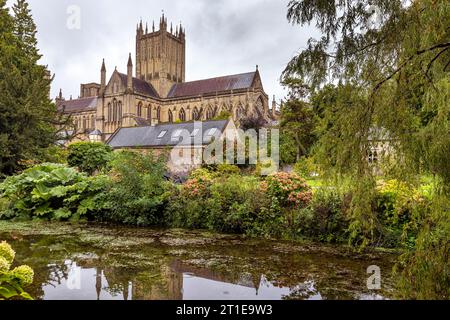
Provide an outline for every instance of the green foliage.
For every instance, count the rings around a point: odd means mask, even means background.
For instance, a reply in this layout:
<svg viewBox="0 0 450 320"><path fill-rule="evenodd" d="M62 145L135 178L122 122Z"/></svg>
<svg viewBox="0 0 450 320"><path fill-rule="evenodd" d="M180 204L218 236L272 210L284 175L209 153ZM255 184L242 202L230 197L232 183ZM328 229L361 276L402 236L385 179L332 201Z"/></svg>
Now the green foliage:
<svg viewBox="0 0 450 320"><path fill-rule="evenodd" d="M5 199L9 204L9 208L5 211L0 213L0 218L50 219L57 220L79 219L81 217L89 217L89 214L101 209L101 207L97 201L98 196L104 189L107 181L105 176L89 177L63 165L53 164L42 164L26 170L20 175L9 177L0 185L0 199Z"/></svg>
<svg viewBox="0 0 450 320"><path fill-rule="evenodd" d="M219 114L212 120L227 120L231 118L229 117L233 117L232 116L231 112L227 111L221 111L220 114Z"/></svg>
<svg viewBox="0 0 450 320"><path fill-rule="evenodd" d="M309 154L310 150L316 139L314 132L316 124L314 115L310 106L303 101L300 100L299 97L291 96L291 98L282 106L280 124L280 154L282 162L290 164L297 162L300 158Z"/></svg>
<svg viewBox="0 0 450 320"><path fill-rule="evenodd" d="M5 299L10 299L16 297L20 297L25 299L32 300L32 298L29 294L25 292L23 288L33 283L34 272L29 266L23 265L10 270L10 269L15 257L15 252L7 242L1 242L0 245L0 300Z"/></svg>
<svg viewBox="0 0 450 320"><path fill-rule="evenodd" d="M221 232L236 233L250 233L255 222L259 219L258 215L262 211L265 204L265 196L261 189L259 180L255 177L233 175L217 177L213 180L209 178L195 178L188 181L182 186L177 191L172 197L170 204L167 210L167 214L173 226L178 227L207 229Z"/></svg>
<svg viewBox="0 0 450 320"><path fill-rule="evenodd" d="M163 178L166 170L166 160L164 156L156 156L151 152L144 154L136 152L129 152L125 151L115 154L111 164L111 170L110 175L112 180L107 189L104 198L107 210L96 218L100 220L139 226L147 226L164 225L164 212L163 210L166 205L172 188L170 183Z"/></svg>
<svg viewBox="0 0 450 320"><path fill-rule="evenodd" d="M433 208L424 214L425 220L417 238L414 250L408 251L401 257L399 262L395 269L398 278L399 298L418 299L429 299L450 300L450 244L448 235L450 234L450 200L447 196L438 195L433 204Z"/></svg>
<svg viewBox="0 0 450 320"><path fill-rule="evenodd" d="M307 157L302 157L294 166L293 171L302 177L306 178L310 178L313 174L318 174L318 169L314 162L314 159L311 157L305 158Z"/></svg>
<svg viewBox="0 0 450 320"><path fill-rule="evenodd" d="M83 142L79 142L70 145L68 149L68 153L67 160L68 164L73 167L77 167L80 171L85 172L91 175L95 172L106 168L108 164L111 159L112 152L112 148L106 144L100 143Z"/></svg>
<svg viewBox="0 0 450 320"><path fill-rule="evenodd" d="M36 159L40 159L45 149L55 143L58 139L56 126L64 124L49 96L51 80L45 67L37 64L40 57L37 50L35 37L36 29L26 2L21 0L13 7L14 17L9 14L5 0L0 0L0 176L10 175L26 167Z"/></svg>

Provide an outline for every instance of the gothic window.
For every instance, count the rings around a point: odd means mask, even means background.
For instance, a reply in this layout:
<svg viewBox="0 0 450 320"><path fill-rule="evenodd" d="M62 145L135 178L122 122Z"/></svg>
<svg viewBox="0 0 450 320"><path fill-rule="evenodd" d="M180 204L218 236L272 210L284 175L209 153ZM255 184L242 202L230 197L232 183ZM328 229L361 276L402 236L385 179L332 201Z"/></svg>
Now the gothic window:
<svg viewBox="0 0 450 320"><path fill-rule="evenodd" d="M142 117L142 103L140 102L137 107L137 117Z"/></svg>
<svg viewBox="0 0 450 320"><path fill-rule="evenodd" d="M95 118L93 114L91 117L91 129L94 130L95 128Z"/></svg>
<svg viewBox="0 0 450 320"><path fill-rule="evenodd" d="M108 122L111 122L112 120L112 110L111 103L108 103L108 119L107 117Z"/></svg>
<svg viewBox="0 0 450 320"><path fill-rule="evenodd" d="M87 129L86 117L84 115L83 118L82 127L83 131Z"/></svg>
<svg viewBox="0 0 450 320"><path fill-rule="evenodd" d="M214 118L215 117L215 113L212 107L210 107L212 106L208 107L206 114L206 120L210 120Z"/></svg>
<svg viewBox="0 0 450 320"><path fill-rule="evenodd" d="M171 110L169 110L168 113L168 121L169 123L173 123L173 114Z"/></svg>
<svg viewBox="0 0 450 320"><path fill-rule="evenodd" d="M198 110L196 106L193 111L192 116L193 120L196 121L200 120L200 115Z"/></svg>
<svg viewBox="0 0 450 320"><path fill-rule="evenodd" d="M117 120L117 111L118 113L117 106L117 100L114 99L113 102L113 122L116 122Z"/></svg>
<svg viewBox="0 0 450 320"><path fill-rule="evenodd" d="M241 106L243 105L239 105L236 110L236 119L239 120L245 115L245 111L243 107Z"/></svg>
<svg viewBox="0 0 450 320"><path fill-rule="evenodd" d="M122 123L120 122L122 122L122 103L123 102L119 101L118 106L118 122Z"/></svg>
<svg viewBox="0 0 450 320"><path fill-rule="evenodd" d="M157 112L156 116L158 121L161 121L161 108L162 107L158 106L157 110L156 114Z"/></svg>
<svg viewBox="0 0 450 320"><path fill-rule="evenodd" d="M147 110L147 114L146 116L148 120L152 120L151 119L152 106L150 105L148 105Z"/></svg>
<svg viewBox="0 0 450 320"><path fill-rule="evenodd" d="M262 97L259 97L256 103L256 108L257 110L262 112L264 109L264 105Z"/></svg>
<svg viewBox="0 0 450 320"><path fill-rule="evenodd" d="M179 119L184 122L186 121L186 114L184 109L182 108L179 113Z"/></svg>

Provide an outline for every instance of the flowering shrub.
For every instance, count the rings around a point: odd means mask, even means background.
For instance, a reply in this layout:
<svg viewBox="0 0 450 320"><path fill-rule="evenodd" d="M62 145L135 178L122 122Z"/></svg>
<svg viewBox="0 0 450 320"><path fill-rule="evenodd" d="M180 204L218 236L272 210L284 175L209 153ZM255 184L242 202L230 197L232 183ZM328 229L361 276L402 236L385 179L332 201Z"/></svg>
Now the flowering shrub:
<svg viewBox="0 0 450 320"><path fill-rule="evenodd" d="M17 267L10 271L10 269L15 257L15 252L7 242L1 242L0 245L0 300L19 296L26 299L32 299L30 295L23 290L23 287L30 285L33 281L34 273L32 269L28 266L24 265Z"/></svg>
<svg viewBox="0 0 450 320"><path fill-rule="evenodd" d="M209 189L212 184L212 180L211 180L207 178L195 178L189 180L183 185L182 190L182 194L192 198L199 197L207 197L209 194Z"/></svg>
<svg viewBox="0 0 450 320"><path fill-rule="evenodd" d="M278 172L267 177L266 183L262 183L261 187L267 190L268 195L272 198L272 201L277 201L280 207L302 208L308 205L312 198L312 193L311 188L307 185L306 181L295 173Z"/></svg>

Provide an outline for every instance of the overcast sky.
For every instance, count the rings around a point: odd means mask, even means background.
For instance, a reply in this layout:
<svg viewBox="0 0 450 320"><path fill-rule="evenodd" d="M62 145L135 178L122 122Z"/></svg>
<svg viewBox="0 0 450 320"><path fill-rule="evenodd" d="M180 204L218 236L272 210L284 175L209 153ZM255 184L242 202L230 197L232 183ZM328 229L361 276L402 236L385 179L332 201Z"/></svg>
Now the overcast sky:
<svg viewBox="0 0 450 320"><path fill-rule="evenodd" d="M79 83L100 82L101 59L105 57L108 79L116 65L118 70L125 73L128 54L131 51L134 63L136 26L141 18L151 26L153 19L157 25L163 9L169 22L176 24L181 21L186 30L187 52L186 81L202 79L231 74L253 71L258 63L266 93L271 96L275 94L278 100L284 97L285 92L279 82L281 73L289 61L300 49L305 47L308 38L312 36L313 29L290 25L286 18L288 0L125 0L28 0L38 29L38 38L40 51L43 56L42 60L56 76L52 88L52 97L56 96L61 87L66 98L79 96ZM80 7L81 20L80 29L71 29L66 26L69 18L68 9L73 5Z"/></svg>

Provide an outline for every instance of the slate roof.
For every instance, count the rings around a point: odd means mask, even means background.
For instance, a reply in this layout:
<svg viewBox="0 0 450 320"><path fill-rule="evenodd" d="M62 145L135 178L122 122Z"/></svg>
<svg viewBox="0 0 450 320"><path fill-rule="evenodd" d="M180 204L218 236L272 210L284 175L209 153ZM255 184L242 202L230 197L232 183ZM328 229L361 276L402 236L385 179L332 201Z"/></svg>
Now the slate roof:
<svg viewBox="0 0 450 320"><path fill-rule="evenodd" d="M251 88L256 75L256 71L254 72L226 76L196 81L174 84L168 94L168 98L174 98L194 96L199 96L210 93Z"/></svg>
<svg viewBox="0 0 450 320"><path fill-rule="evenodd" d="M133 77L132 81L133 87L134 92L145 95L150 96L154 98L159 98L159 96L155 89L154 89L152 85L143 80L136 78ZM118 73L121 80L124 86L127 87L127 75L122 73Z"/></svg>
<svg viewBox="0 0 450 320"><path fill-rule="evenodd" d="M184 146L189 145L203 145L211 143L211 136L207 137L207 133L212 129L217 129L213 135L215 138L219 138L225 130L228 124L229 120L217 120L219 121L189 122L173 124L162 124L155 126L136 127L126 128L119 128L116 132L106 143L115 149L123 148L156 147ZM174 133L178 130L183 130L184 134L188 135L189 139L180 139L182 138L173 139ZM196 127L197 129L200 125L201 130L197 133L195 137L191 137ZM160 136L163 131L167 132L162 136Z"/></svg>
<svg viewBox="0 0 450 320"><path fill-rule="evenodd" d="M71 113L82 112L91 111L95 111L97 107L97 97L90 97L86 98L83 98L70 100L66 100L60 101L57 103L57 107L60 111L64 110L64 112Z"/></svg>

